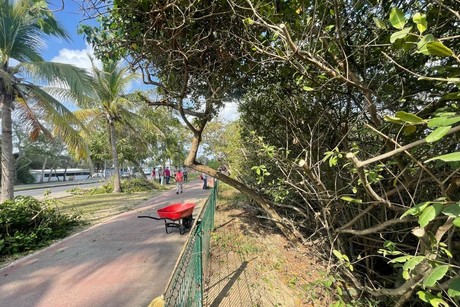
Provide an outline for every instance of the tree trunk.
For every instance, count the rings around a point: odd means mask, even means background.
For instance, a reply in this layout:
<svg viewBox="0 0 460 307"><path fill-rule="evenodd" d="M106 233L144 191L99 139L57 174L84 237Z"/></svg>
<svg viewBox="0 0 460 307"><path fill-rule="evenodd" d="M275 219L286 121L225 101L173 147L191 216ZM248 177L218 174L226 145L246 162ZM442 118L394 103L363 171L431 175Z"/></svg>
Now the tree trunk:
<svg viewBox="0 0 460 307"><path fill-rule="evenodd" d="M140 172L141 176L141 178L145 179L146 180L147 180L147 176L145 175L140 163L137 161L131 161L134 165L134 175L136 172Z"/></svg>
<svg viewBox="0 0 460 307"><path fill-rule="evenodd" d="M114 174L114 187L113 192L115 193L119 193L122 191L121 186L118 155L117 151L116 142L116 134L115 127L113 121L109 121L109 130L111 146L114 169L115 173Z"/></svg>
<svg viewBox="0 0 460 307"><path fill-rule="evenodd" d="M42 167L41 176L39 182L42 183L43 183L44 179L44 175L46 167L48 157L45 157L44 163L43 163Z"/></svg>
<svg viewBox="0 0 460 307"><path fill-rule="evenodd" d="M2 168L1 183L1 201L10 200L14 198L14 160L13 151L12 128L12 98L10 95L3 93L0 97L1 108L2 112L2 134L1 139L2 143L1 145L2 151L1 164Z"/></svg>
<svg viewBox="0 0 460 307"><path fill-rule="evenodd" d="M196 156L201 139L201 133L196 133L193 139L191 148L188 155L184 163L186 167L190 167L200 172L205 173L214 178L222 181L237 189L244 194L258 203L274 222L278 228L289 241L294 244L302 241L303 237L297 230L287 227L282 218L272 207L269 201L255 190L238 181L215 170L209 167L196 162Z"/></svg>

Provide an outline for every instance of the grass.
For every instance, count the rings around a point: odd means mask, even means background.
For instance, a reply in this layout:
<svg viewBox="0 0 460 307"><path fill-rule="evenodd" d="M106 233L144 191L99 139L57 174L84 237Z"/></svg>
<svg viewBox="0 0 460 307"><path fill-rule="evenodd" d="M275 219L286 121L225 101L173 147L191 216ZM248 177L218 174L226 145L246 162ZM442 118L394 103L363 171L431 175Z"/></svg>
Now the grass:
<svg viewBox="0 0 460 307"><path fill-rule="evenodd" d="M124 212L131 210L156 195L157 195L163 191L150 191L146 192L124 193L115 193L92 195L75 195L62 198L59 199L59 207L66 212L78 212L84 221L91 225L102 222Z"/></svg>

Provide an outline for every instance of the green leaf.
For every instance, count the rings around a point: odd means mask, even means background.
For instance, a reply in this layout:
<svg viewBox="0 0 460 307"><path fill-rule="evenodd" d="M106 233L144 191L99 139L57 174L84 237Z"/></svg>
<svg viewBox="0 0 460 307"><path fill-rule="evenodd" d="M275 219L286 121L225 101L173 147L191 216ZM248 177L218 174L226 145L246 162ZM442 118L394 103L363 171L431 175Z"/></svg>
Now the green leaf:
<svg viewBox="0 0 460 307"><path fill-rule="evenodd" d="M456 204L451 205L447 207L443 210L442 211L443 214L447 216L455 218L460 217L460 203L456 203Z"/></svg>
<svg viewBox="0 0 460 307"><path fill-rule="evenodd" d="M243 21L243 23L245 23L247 25L252 25L254 24L254 20L252 20L252 19L248 17L249 18L245 18Z"/></svg>
<svg viewBox="0 0 460 307"><path fill-rule="evenodd" d="M460 116L455 116L453 117L435 117L429 120L428 125L429 128L451 126L456 123L460 121Z"/></svg>
<svg viewBox="0 0 460 307"><path fill-rule="evenodd" d="M398 111L395 115L396 117L405 122L415 124L419 123L423 123L424 121L423 119L414 114L402 111Z"/></svg>
<svg viewBox="0 0 460 307"><path fill-rule="evenodd" d="M433 202L422 202L424 203L420 203L409 209L400 217L401 219L408 215L416 216L420 214L426 207L432 203Z"/></svg>
<svg viewBox="0 0 460 307"><path fill-rule="evenodd" d="M356 199L351 197L345 196L344 196L339 199L341 199L348 202L358 203L362 203L362 200L360 199Z"/></svg>
<svg viewBox="0 0 460 307"><path fill-rule="evenodd" d="M339 251L337 250L333 250L333 253L340 261L344 261L349 262L349 260L348 256L343 254Z"/></svg>
<svg viewBox="0 0 460 307"><path fill-rule="evenodd" d="M343 295L343 292L340 286L337 286L336 290L337 290L338 295L341 296Z"/></svg>
<svg viewBox="0 0 460 307"><path fill-rule="evenodd" d="M444 253L450 258L454 257L453 256L451 252L447 249L443 247L440 247L440 250Z"/></svg>
<svg viewBox="0 0 460 307"><path fill-rule="evenodd" d="M426 142L429 143L435 142L439 140L448 133L451 128L451 126L446 126L444 127L439 127L437 128L426 137Z"/></svg>
<svg viewBox="0 0 460 307"><path fill-rule="evenodd" d="M417 128L415 125L406 125L408 126L404 126L403 131L405 135L410 135L416 132Z"/></svg>
<svg viewBox="0 0 460 307"><path fill-rule="evenodd" d="M423 256L417 256L412 258L405 263L403 267L403 270L411 271L412 270L421 262L427 257Z"/></svg>
<svg viewBox="0 0 460 307"><path fill-rule="evenodd" d="M405 122L400 119L396 117L393 117L385 115L384 117L384 121L389 122L400 124L405 124L403 123Z"/></svg>
<svg viewBox="0 0 460 307"><path fill-rule="evenodd" d="M397 29L403 29L406 23L404 16L404 14L400 9L393 7L391 10L389 20L392 26Z"/></svg>
<svg viewBox="0 0 460 307"><path fill-rule="evenodd" d="M332 167L336 165L337 165L338 159L338 157L336 156L332 156L329 160L329 166Z"/></svg>
<svg viewBox="0 0 460 307"><path fill-rule="evenodd" d="M452 50L447 47L439 41L435 41L433 42L428 42L426 45L427 49L431 56L432 55L436 56L445 57L451 56L454 54Z"/></svg>
<svg viewBox="0 0 460 307"><path fill-rule="evenodd" d="M432 305L430 306L437 307L442 306L447 307L449 306L445 301L440 298L425 291L418 291L417 294L421 300L427 303L429 303Z"/></svg>
<svg viewBox="0 0 460 307"><path fill-rule="evenodd" d="M460 228L460 218L456 218L453 222L453 225L459 228Z"/></svg>
<svg viewBox="0 0 460 307"><path fill-rule="evenodd" d="M452 279L449 283L448 295L451 297L460 297L460 278L455 278L457 279Z"/></svg>
<svg viewBox="0 0 460 307"><path fill-rule="evenodd" d="M440 160L446 162L451 162L460 161L460 152L453 152L455 153L451 153L435 157L429 159L425 161L425 163L436 160Z"/></svg>
<svg viewBox="0 0 460 307"><path fill-rule="evenodd" d="M385 30L387 28L385 22L376 17L373 17L373 20L375 24L377 27L377 28Z"/></svg>
<svg viewBox="0 0 460 307"><path fill-rule="evenodd" d="M389 263L404 263L409 260L413 258L413 256L409 255L405 255L407 256L403 256L395 258L388 262Z"/></svg>
<svg viewBox="0 0 460 307"><path fill-rule="evenodd" d="M418 220L420 227L424 227L430 223L433 219L441 213L443 206L442 204L436 203L432 205L431 205L424 209Z"/></svg>
<svg viewBox="0 0 460 307"><path fill-rule="evenodd" d="M396 40L405 38L411 30L411 27L407 27L402 30L395 32L390 36L390 43L392 43L392 44L396 42Z"/></svg>
<svg viewBox="0 0 460 307"><path fill-rule="evenodd" d="M413 20L415 24L416 23L420 34L424 34L423 33L427 28L426 14L417 13L413 16Z"/></svg>
<svg viewBox="0 0 460 307"><path fill-rule="evenodd" d="M441 95L440 101L456 100L460 100L460 92L451 92L453 93L448 93L443 95L442 97Z"/></svg>
<svg viewBox="0 0 460 307"><path fill-rule="evenodd" d="M428 34L423 37L422 38L417 44L417 53L421 53L425 55L430 55L430 54L427 48L427 43L430 42L435 41L435 39L433 35L432 34Z"/></svg>
<svg viewBox="0 0 460 307"><path fill-rule="evenodd" d="M449 265L440 265L432 270L428 276L424 279L423 284L424 287L433 287L436 283L437 281L442 279L445 275L449 269Z"/></svg>
<svg viewBox="0 0 460 307"><path fill-rule="evenodd" d="M406 280L410 279L410 275L408 271L407 270L403 270L402 275L402 277Z"/></svg>
<svg viewBox="0 0 460 307"><path fill-rule="evenodd" d="M306 91L313 91L314 89L314 88L307 86L303 86L303 90Z"/></svg>

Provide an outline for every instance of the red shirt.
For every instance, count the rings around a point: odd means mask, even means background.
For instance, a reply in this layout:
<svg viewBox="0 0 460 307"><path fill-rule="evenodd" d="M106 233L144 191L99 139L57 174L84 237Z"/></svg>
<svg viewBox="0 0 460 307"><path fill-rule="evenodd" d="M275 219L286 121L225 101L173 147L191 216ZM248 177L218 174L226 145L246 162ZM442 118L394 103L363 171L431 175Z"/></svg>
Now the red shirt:
<svg viewBox="0 0 460 307"><path fill-rule="evenodd" d="M176 173L175 178L176 182L182 182L183 180L183 173L179 171L179 172Z"/></svg>

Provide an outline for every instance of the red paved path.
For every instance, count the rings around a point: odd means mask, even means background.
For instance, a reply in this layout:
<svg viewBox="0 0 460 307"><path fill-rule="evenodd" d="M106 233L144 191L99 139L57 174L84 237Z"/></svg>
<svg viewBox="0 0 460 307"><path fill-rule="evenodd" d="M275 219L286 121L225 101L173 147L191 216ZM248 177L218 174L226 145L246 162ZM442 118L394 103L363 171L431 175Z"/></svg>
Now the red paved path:
<svg viewBox="0 0 460 307"><path fill-rule="evenodd" d="M156 210L174 202L194 202L200 205L194 210L195 218L210 193L201 189L201 182L196 180L184 185L184 193L176 195L174 189L151 199L135 210L121 214L110 220L92 227L38 252L19 260L0 270L0 307L41 306L45 307L90 306L147 306L152 299L163 292L182 247L189 235L179 235L178 230L170 234L165 234L163 221L136 218L140 215L156 215Z"/></svg>

